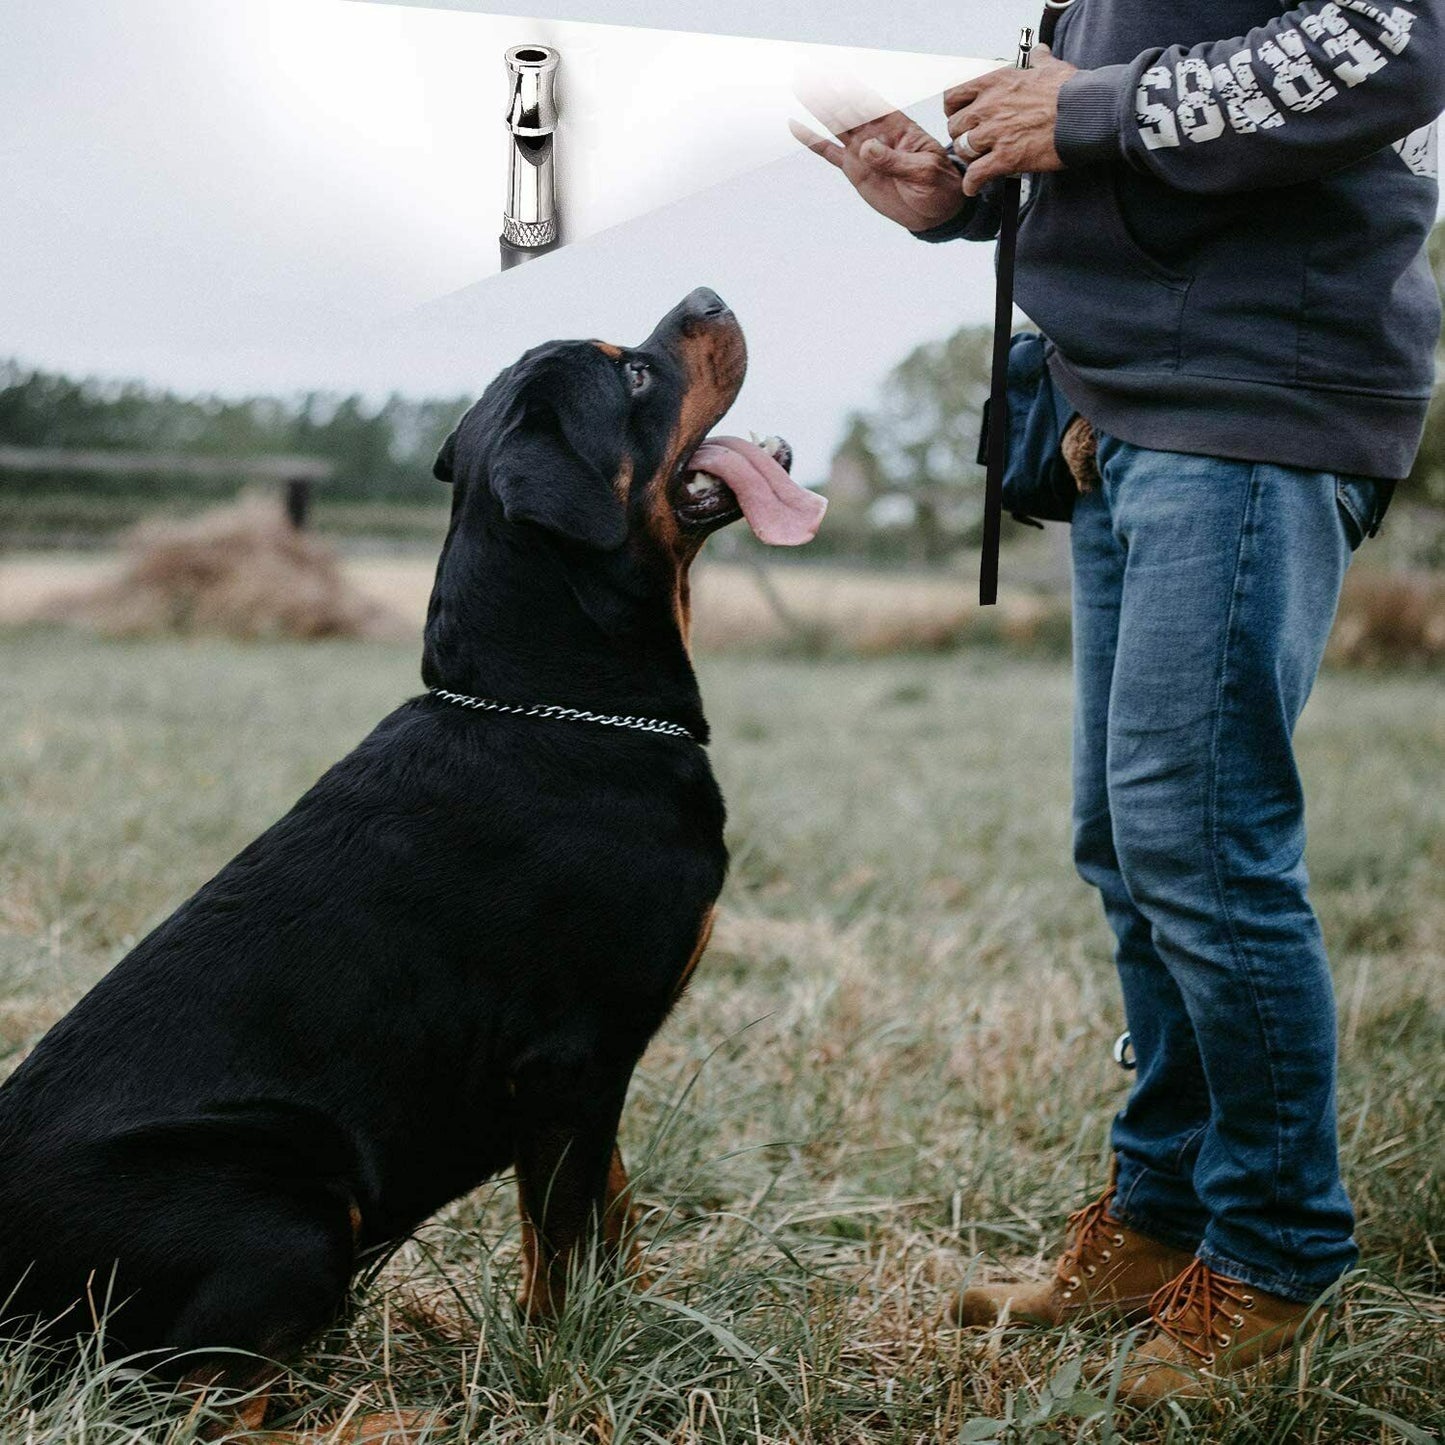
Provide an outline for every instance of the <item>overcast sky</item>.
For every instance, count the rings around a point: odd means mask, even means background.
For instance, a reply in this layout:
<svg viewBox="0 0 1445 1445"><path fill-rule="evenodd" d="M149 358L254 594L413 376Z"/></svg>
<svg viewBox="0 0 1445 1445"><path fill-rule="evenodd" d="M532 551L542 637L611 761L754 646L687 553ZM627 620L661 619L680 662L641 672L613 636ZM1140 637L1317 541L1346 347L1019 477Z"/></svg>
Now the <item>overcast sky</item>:
<svg viewBox="0 0 1445 1445"><path fill-rule="evenodd" d="M276 379L287 382L323 373L366 388L435 392L474 391L530 344L550 337L598 337L622 343L641 341L659 316L696 285L712 285L736 310L750 343L750 376L728 426L735 431L781 432L795 444L799 477L815 480L824 473L846 409L872 402L885 372L917 342L942 336L965 320L984 321L991 313L991 248L960 243L928 247L863 208L835 171L804 151L790 157L424 306L329 355L290 358ZM237 355L232 361L241 376L268 362Z"/></svg>
<svg viewBox="0 0 1445 1445"><path fill-rule="evenodd" d="M640 340L660 313L696 284L714 285L736 308L752 341L753 370L736 424L790 435L804 476L821 476L847 409L873 401L880 379L912 346L991 315L991 256L984 246L924 246L861 206L837 173L793 144L784 127L793 70L823 61L906 102L984 68L1037 0L893 6L881 43L979 45L973 56L800 49L796 44L504 17L468 0L428 7L357 0L4 0L0 145L0 356L73 372L128 377L187 390L268 391L316 388L416 394L473 392L528 344L566 334ZM568 232L594 234L504 277L494 273L502 154L498 113L501 50L521 39L548 40L564 50ZM860 39L865 6L771 1L730 7L728 22L792 40ZM543 0L526 7L509 8L694 25L702 7L661 0ZM936 98L913 108L937 134L943 129Z"/></svg>
<svg viewBox="0 0 1445 1445"><path fill-rule="evenodd" d="M846 45L986 56L1012 55L1020 25L1036 25L1043 8L1042 0L826 0L715 0L715 4L691 0L506 0L501 5L484 0L383 0L395 3L704 31L724 29L734 34ZM359 0L363 3L384 3L380 0Z"/></svg>
<svg viewBox="0 0 1445 1445"><path fill-rule="evenodd" d="M879 377L914 344L988 313L988 255L922 246L865 209L832 169L799 148L786 131L793 68L819 56L777 43L580 25L544 25L464 12L317 0L8 0L1 51L0 205L0 354L45 367L227 392L319 387L416 394L473 390L528 344L567 333L639 339L676 296L706 282L734 300L796 435L820 471L846 405L868 402ZM501 183L501 50L519 39L550 39L564 50L568 229L601 233L467 293L464 288L495 271ZM986 66L984 60L828 51L824 57L901 99L916 98ZM616 231L602 228L638 210L645 219ZM671 209L657 202L691 191L696 198ZM937 100L923 108L941 132Z"/></svg>

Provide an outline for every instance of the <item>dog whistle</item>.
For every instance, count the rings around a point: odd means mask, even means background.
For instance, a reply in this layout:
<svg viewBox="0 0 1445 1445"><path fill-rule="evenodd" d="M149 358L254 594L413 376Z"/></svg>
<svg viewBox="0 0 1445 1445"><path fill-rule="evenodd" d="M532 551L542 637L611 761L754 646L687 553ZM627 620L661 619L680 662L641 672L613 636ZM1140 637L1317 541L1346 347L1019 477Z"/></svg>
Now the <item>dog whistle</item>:
<svg viewBox="0 0 1445 1445"><path fill-rule="evenodd" d="M509 148L508 187L500 240L501 266L504 271L555 248L559 237L556 213L553 156L557 114L555 99L555 76L561 58L558 50L540 45L520 45L505 52L509 94L506 121Z"/></svg>
<svg viewBox="0 0 1445 1445"><path fill-rule="evenodd" d="M1016 62L1016 68L1023 70L1029 69L1031 65L1031 52L1035 43L1035 33L1033 27L1025 26L1020 30L1020 39Z"/></svg>

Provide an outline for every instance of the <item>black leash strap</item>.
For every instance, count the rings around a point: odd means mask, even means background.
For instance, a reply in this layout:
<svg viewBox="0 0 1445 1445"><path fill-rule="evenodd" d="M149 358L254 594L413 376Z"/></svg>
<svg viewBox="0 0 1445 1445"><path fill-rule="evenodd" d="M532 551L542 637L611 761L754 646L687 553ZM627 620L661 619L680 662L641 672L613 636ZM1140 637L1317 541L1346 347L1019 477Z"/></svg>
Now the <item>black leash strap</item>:
<svg viewBox="0 0 1445 1445"><path fill-rule="evenodd" d="M1007 372L1012 326L1017 233L1021 198L1021 177L1010 175L1003 180L1002 210L996 260L996 284L990 401L988 412L984 515L979 581L980 606L994 605L997 601L1003 477L1007 459L1008 412L1007 407ZM1027 70L1034 41L1033 28L1023 28L1016 65Z"/></svg>
<svg viewBox="0 0 1445 1445"><path fill-rule="evenodd" d="M996 291L992 355L991 390L988 413L984 511L978 599L983 607L997 602L1003 477L1007 459L1008 414L1007 373L1012 327L1016 246L1021 190L1021 179L1011 175L1004 180L1003 204L996 259Z"/></svg>

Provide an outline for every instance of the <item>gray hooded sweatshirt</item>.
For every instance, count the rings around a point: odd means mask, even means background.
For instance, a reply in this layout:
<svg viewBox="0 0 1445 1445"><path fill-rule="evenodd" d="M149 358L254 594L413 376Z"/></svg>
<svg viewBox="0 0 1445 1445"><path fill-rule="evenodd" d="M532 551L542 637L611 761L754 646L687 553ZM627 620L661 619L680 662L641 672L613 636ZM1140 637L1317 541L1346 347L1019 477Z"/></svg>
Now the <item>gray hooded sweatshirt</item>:
<svg viewBox="0 0 1445 1445"><path fill-rule="evenodd" d="M1081 69L1061 90L1055 140L1066 169L1029 178L1018 241L1017 303L1053 342L1050 371L1068 400L1099 429L1137 445L1385 478L1404 477L1416 456L1432 386L1442 307L1424 250L1438 205L1437 117L1445 106L1445 0L1320 0L1288 7L1265 0L1078 0L1058 21L1053 52ZM998 232L998 182L947 224L919 234L926 240L989 239Z"/></svg>

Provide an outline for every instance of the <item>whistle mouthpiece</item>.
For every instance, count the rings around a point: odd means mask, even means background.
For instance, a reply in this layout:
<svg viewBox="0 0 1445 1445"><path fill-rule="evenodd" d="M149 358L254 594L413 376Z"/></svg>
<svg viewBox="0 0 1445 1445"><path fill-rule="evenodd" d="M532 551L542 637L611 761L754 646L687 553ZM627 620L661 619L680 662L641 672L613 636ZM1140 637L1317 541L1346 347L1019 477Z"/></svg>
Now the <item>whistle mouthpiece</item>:
<svg viewBox="0 0 1445 1445"><path fill-rule="evenodd" d="M1030 69L1031 53L1035 43L1035 32L1033 27L1025 26L1021 28L1016 68L1023 69Z"/></svg>
<svg viewBox="0 0 1445 1445"><path fill-rule="evenodd" d="M558 121L555 97L555 78L561 56L551 47L530 44L511 47L505 57L509 94L505 120L509 149L508 190L502 228L502 255L504 268L554 247L558 239L553 168L554 134Z"/></svg>

